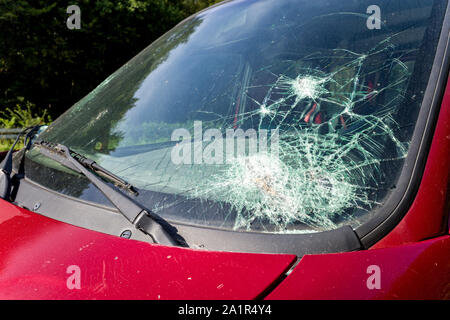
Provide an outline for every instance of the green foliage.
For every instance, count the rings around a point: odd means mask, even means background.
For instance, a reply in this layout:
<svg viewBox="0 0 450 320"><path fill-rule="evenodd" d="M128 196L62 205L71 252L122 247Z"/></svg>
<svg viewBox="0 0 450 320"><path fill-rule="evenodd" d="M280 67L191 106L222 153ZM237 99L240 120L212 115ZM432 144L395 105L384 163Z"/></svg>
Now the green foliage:
<svg viewBox="0 0 450 320"><path fill-rule="evenodd" d="M0 7L0 98L0 105L13 109L23 96L32 103L30 111L43 115L44 109L54 119L97 86L100 82L162 34L186 17L216 2L211 0L77 0L69 3L52 0L0 0ZM66 12L68 4L77 4L81 10L81 30L69 30L66 26L66 19L70 16Z"/></svg>
<svg viewBox="0 0 450 320"><path fill-rule="evenodd" d="M45 124L58 116L92 90L103 80L158 37L188 16L219 1L212 0L77 0L70 3L78 5L81 10L81 30L69 30L66 26L67 15L66 10L69 3L52 0L0 0L0 7L0 102L0 127L7 128L26 127L38 124ZM12 140L0 140L0 152L9 149Z"/></svg>
<svg viewBox="0 0 450 320"><path fill-rule="evenodd" d="M24 101L25 98L19 97L19 101L23 102L25 106L24 107L17 103L15 109L6 108L6 111L0 112L0 127L7 128L24 128L41 124L47 124L51 122L51 117L47 113L45 109L41 115L34 114L32 110L35 106L35 105L28 101Z"/></svg>
<svg viewBox="0 0 450 320"><path fill-rule="evenodd" d="M13 128L24 128L41 124L49 124L51 121L51 117L47 114L47 110L44 110L41 115L32 112L35 106L35 105L30 102L25 100L23 97L19 97L18 99L21 104L17 103L14 109L8 108L4 111L0 111L0 128L4 128L8 129ZM0 152L8 150L11 146L13 142L13 139L0 139ZM19 147L23 146L19 143Z"/></svg>
<svg viewBox="0 0 450 320"><path fill-rule="evenodd" d="M11 145L11 142L8 140L4 140L0 139L0 152L4 152L10 149Z"/></svg>

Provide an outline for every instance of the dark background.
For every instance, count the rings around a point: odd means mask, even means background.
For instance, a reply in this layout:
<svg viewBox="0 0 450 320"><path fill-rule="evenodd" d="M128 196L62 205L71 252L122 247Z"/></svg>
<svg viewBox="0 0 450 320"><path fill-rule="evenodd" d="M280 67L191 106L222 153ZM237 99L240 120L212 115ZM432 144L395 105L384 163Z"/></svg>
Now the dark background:
<svg viewBox="0 0 450 320"><path fill-rule="evenodd" d="M24 112L44 122L52 121L88 93L118 68L160 36L188 16L218 1L214 0L91 0L66 1L35 0L0 0L0 121L0 127L8 127L7 119ZM69 5L78 5L81 10L81 29L68 29L65 22L70 15L66 11ZM22 124L16 121L10 125L16 127Z"/></svg>

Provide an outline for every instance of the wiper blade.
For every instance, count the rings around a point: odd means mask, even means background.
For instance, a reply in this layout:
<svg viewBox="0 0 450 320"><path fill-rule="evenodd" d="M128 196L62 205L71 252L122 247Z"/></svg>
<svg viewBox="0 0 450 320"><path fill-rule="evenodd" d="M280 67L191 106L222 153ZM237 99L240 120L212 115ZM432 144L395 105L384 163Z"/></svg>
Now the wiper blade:
<svg viewBox="0 0 450 320"><path fill-rule="evenodd" d="M88 168L94 171L98 174L114 183L117 186L133 194L137 195L136 188L126 181L104 168L99 165L94 161L72 150L69 150L72 157L76 159L79 163Z"/></svg>
<svg viewBox="0 0 450 320"><path fill-rule="evenodd" d="M128 183L97 164L92 160L87 158L82 155L71 150L66 145L52 143L42 140L34 144L40 153L54 160L59 163L76 171L82 174L96 186L127 219L138 229L142 231L151 237L155 243L166 245L188 247L187 243L178 233L176 228L162 218L135 201L129 196L105 182L96 175L91 170L111 181L117 186L136 194L137 192L133 186Z"/></svg>

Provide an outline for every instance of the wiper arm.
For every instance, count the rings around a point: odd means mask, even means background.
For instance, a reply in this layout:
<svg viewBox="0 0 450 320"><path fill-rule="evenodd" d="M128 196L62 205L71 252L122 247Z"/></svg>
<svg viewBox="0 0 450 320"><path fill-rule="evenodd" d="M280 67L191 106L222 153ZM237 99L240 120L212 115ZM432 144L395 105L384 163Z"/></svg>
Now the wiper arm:
<svg viewBox="0 0 450 320"><path fill-rule="evenodd" d="M12 172L13 156L14 150L16 145L24 134L26 134L24 139L25 151L29 149L31 145L32 139L42 126L43 125L36 125L38 126L29 127L20 132L6 155L2 165L0 169L0 198L5 200L10 201L12 184L11 177Z"/></svg>
<svg viewBox="0 0 450 320"><path fill-rule="evenodd" d="M92 160L85 157L71 150L67 146L60 144L56 144L44 141L34 143L40 153L82 174L96 186L126 218L140 230L149 235L155 243L166 245L188 247L187 243L178 233L176 228L160 217L129 197L129 196L108 184L94 174L91 170L95 172L109 180L113 181L116 185L133 193L137 193L134 187L128 183L97 164Z"/></svg>

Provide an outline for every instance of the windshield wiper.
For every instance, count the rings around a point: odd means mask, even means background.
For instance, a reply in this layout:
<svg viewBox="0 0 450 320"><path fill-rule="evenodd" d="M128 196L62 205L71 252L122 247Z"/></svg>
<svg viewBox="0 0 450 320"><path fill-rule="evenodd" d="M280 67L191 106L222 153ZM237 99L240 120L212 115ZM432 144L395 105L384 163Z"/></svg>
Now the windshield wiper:
<svg viewBox="0 0 450 320"><path fill-rule="evenodd" d="M17 136L13 144L4 158L2 167L0 169L0 198L10 202L12 185L12 180L11 176L13 167L12 163L13 155L15 147L23 135L26 134L24 140L25 152L31 147L32 139L43 125L39 125L35 126L29 127L20 132Z"/></svg>
<svg viewBox="0 0 450 320"><path fill-rule="evenodd" d="M42 140L34 143L40 153L65 166L82 174L96 186L110 201L119 211L123 215L138 229L142 231L151 237L155 243L166 245L188 247L187 243L178 233L176 228L159 216L143 206L118 189L105 182L92 172L94 172L111 181L117 186L130 192L136 194L136 189L130 184L84 156L71 150L66 145L52 143Z"/></svg>

